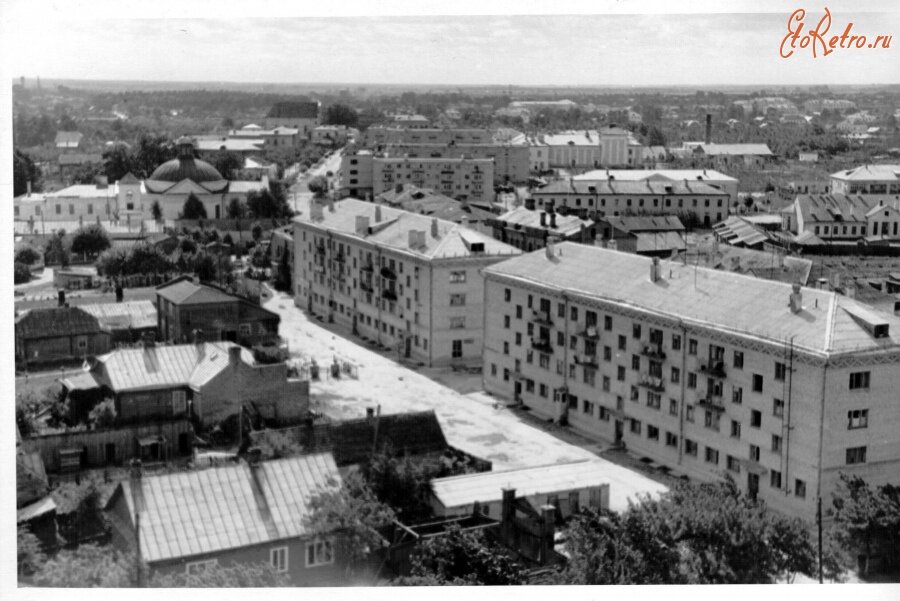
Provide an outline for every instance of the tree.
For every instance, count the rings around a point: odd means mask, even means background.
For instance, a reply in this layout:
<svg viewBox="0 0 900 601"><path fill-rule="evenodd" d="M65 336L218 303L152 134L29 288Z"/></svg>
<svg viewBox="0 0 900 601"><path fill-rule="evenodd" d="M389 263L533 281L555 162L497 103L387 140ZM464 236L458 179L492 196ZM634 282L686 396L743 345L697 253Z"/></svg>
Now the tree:
<svg viewBox="0 0 900 601"><path fill-rule="evenodd" d="M162 221L162 217L163 215L161 207L158 200L154 200L154 201L151 207L151 213L154 220L158 222Z"/></svg>
<svg viewBox="0 0 900 601"><path fill-rule="evenodd" d="M844 548L853 552L861 559L861 571L864 576L869 573L869 559L878 552L886 553L890 562L896 557L896 543L900 535L900 488L890 485L884 485L876 489L872 488L867 482L858 476L842 473L832 499L834 523L831 529L831 534Z"/></svg>
<svg viewBox="0 0 900 601"><path fill-rule="evenodd" d="M51 264L59 263L62 267L66 267L70 264L69 246L65 240L65 230L58 230L56 234L50 237L45 246L44 255L46 264Z"/></svg>
<svg viewBox="0 0 900 601"><path fill-rule="evenodd" d="M115 406L115 401L111 398L107 398L99 403L89 412L88 419L91 426L96 429L108 428L114 426L116 422L117 412Z"/></svg>
<svg viewBox="0 0 900 601"><path fill-rule="evenodd" d="M261 240L263 230L261 224L258 222L254 222L251 227L251 234L255 242L259 244L260 238Z"/></svg>
<svg viewBox="0 0 900 601"><path fill-rule="evenodd" d="M801 521L768 512L763 503L742 495L731 479L724 482L680 484L657 499L645 498L620 516L587 510L575 520L567 532L567 547L571 560L560 576L560 582L576 584L673 583L713 584L742 583L768 583L800 572L810 574L815 570L815 559L808 526Z"/></svg>
<svg viewBox="0 0 900 601"><path fill-rule="evenodd" d="M232 219L238 219L243 218L246 213L246 206L239 198L232 198L229 202L226 211L228 217Z"/></svg>
<svg viewBox="0 0 900 601"><path fill-rule="evenodd" d="M255 218L279 218L289 216L291 212L284 196L280 197L268 189L264 189L261 191L253 191L247 195L247 206ZM279 189L279 184L271 181L270 185L274 190Z"/></svg>
<svg viewBox="0 0 900 601"><path fill-rule="evenodd" d="M28 182L31 182L32 191L40 191L41 187L41 171L29 155L17 149L14 150L13 173L13 196L16 197L27 193L28 189Z"/></svg>
<svg viewBox="0 0 900 601"><path fill-rule="evenodd" d="M112 548L89 544L80 546L73 550L63 550L54 558L41 565L34 575L34 585L46 587L83 587L87 588L100 587L131 587L137 583L135 563L131 555L122 553Z"/></svg>
<svg viewBox="0 0 900 601"><path fill-rule="evenodd" d="M102 154L104 162L104 170L110 182L119 181L130 172L133 173L137 170L134 159L128 148L125 144L116 144Z"/></svg>
<svg viewBox="0 0 900 601"><path fill-rule="evenodd" d="M345 105L339 104L335 104L326 107L323 123L327 125L342 125L355 128L358 124L359 120L359 116L355 110Z"/></svg>
<svg viewBox="0 0 900 601"><path fill-rule="evenodd" d="M286 245L279 260L277 275L275 282L275 289L281 291L290 291L292 287L292 282L291 267L289 261L289 252Z"/></svg>
<svg viewBox="0 0 900 601"><path fill-rule="evenodd" d="M72 252L94 256L110 248L111 244L110 240L105 230L99 225L95 224L91 224L81 228L76 232L72 241Z"/></svg>
<svg viewBox="0 0 900 601"><path fill-rule="evenodd" d="M188 574L184 572L176 572L165 575L155 574L150 578L149 586L167 588L256 588L285 587L290 586L290 578L288 574L276 572L274 567L265 563L243 564L236 563L228 566L216 565L211 566L195 574Z"/></svg>
<svg viewBox="0 0 900 601"><path fill-rule="evenodd" d="M355 566L366 558L370 552L384 544L384 538L379 534L379 530L391 524L395 513L386 505L379 501L360 475L356 472L350 472L342 481L341 487L314 495L309 504L310 512L305 521L311 533L320 536L329 536L340 533L336 540L338 555L348 560L347 570L352 572Z"/></svg>
<svg viewBox="0 0 900 601"><path fill-rule="evenodd" d="M218 273L216 262L212 257L205 253L200 253L195 256L193 267L193 271L201 282L215 281Z"/></svg>
<svg viewBox="0 0 900 601"><path fill-rule="evenodd" d="M19 263L23 263L27 265L32 265L36 263L40 260L40 254L32 248L28 246L25 246L15 253L15 262Z"/></svg>
<svg viewBox="0 0 900 601"><path fill-rule="evenodd" d="M204 204L192 193L190 193L184 204L181 216L182 219L207 219L207 214Z"/></svg>
<svg viewBox="0 0 900 601"><path fill-rule="evenodd" d="M661 130L656 126L652 126L648 128L647 141L648 145L653 146L666 146L666 140L665 136Z"/></svg>
<svg viewBox="0 0 900 601"><path fill-rule="evenodd" d="M126 266L129 252L122 248L113 248L105 251L100 255L95 263L99 274L110 278L114 278L122 275L126 275Z"/></svg>
<svg viewBox="0 0 900 601"><path fill-rule="evenodd" d="M14 285L26 283L31 280L31 272L29 266L24 263L16 261L14 264Z"/></svg>
<svg viewBox="0 0 900 601"><path fill-rule="evenodd" d="M213 165L219 173L221 173L225 179L233 179L234 174L243 167L243 162L238 154L222 150L216 156Z"/></svg>
<svg viewBox="0 0 900 601"><path fill-rule="evenodd" d="M258 436L254 438L254 443L261 451L264 458L269 459L277 459L297 455L303 453L303 447L296 441L285 433L274 430L263 430Z"/></svg>
<svg viewBox="0 0 900 601"><path fill-rule="evenodd" d="M310 179L307 185L309 191L313 193L315 199L320 199L320 200L326 196L328 189L328 183L326 178L322 176L317 176Z"/></svg>
<svg viewBox="0 0 900 601"><path fill-rule="evenodd" d="M45 561L46 557L42 550L40 540L30 530L27 525L18 525L17 530L17 574L20 577L34 573Z"/></svg>
<svg viewBox="0 0 900 601"><path fill-rule="evenodd" d="M487 543L483 531L463 531L455 524L446 533L426 539L424 543L419 544L413 552L411 578L400 578L396 584L407 585L519 585L526 583L526 573L523 567L515 561L505 549L496 544Z"/></svg>

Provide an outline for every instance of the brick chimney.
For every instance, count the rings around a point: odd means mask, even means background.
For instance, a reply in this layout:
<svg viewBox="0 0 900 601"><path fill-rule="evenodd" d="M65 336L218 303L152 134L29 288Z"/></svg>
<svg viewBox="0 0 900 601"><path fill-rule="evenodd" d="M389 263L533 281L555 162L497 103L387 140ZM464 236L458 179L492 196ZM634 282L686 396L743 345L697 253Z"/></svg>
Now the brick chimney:
<svg viewBox="0 0 900 601"><path fill-rule="evenodd" d="M540 537L538 563L545 566L549 561L554 547L555 521L556 508L552 505L547 504L540 507Z"/></svg>
<svg viewBox="0 0 900 601"><path fill-rule="evenodd" d="M439 237L439 233L438 222L436 218L433 218L431 222L431 236L435 239Z"/></svg>
<svg viewBox="0 0 900 601"><path fill-rule="evenodd" d="M709 113L706 114L705 131L705 144L711 144L712 115Z"/></svg>
<svg viewBox="0 0 900 601"><path fill-rule="evenodd" d="M234 366L240 363L241 359L241 353L243 349L240 345L235 345L228 348L229 362L229 366Z"/></svg>
<svg viewBox="0 0 900 601"><path fill-rule="evenodd" d="M381 207L380 205L376 205L375 209L374 220L376 223L380 223L382 218L382 214Z"/></svg>
<svg viewBox="0 0 900 601"><path fill-rule="evenodd" d="M550 216L550 227L555 230L557 226L556 221L556 213L551 211Z"/></svg>
<svg viewBox="0 0 900 601"><path fill-rule="evenodd" d="M651 264L650 278L651 282L655 282L659 281L660 277L660 263L658 257L653 257Z"/></svg>

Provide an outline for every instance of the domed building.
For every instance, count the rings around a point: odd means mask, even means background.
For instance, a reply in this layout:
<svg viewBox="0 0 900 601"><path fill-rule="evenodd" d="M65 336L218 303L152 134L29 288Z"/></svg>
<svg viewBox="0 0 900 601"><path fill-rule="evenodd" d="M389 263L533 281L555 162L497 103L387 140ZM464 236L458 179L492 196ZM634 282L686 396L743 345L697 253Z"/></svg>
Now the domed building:
<svg viewBox="0 0 900 601"><path fill-rule="evenodd" d="M194 144L190 138L182 137L176 141L177 157L158 166L144 183L143 213L152 212L153 203L159 203L164 219L178 219L182 213L185 201L191 193L202 202L206 210L207 218L217 219L226 217L226 208L233 198L245 202L249 193L254 190L261 190L268 187L267 177L257 182L230 181L225 179L214 166L195 157Z"/></svg>

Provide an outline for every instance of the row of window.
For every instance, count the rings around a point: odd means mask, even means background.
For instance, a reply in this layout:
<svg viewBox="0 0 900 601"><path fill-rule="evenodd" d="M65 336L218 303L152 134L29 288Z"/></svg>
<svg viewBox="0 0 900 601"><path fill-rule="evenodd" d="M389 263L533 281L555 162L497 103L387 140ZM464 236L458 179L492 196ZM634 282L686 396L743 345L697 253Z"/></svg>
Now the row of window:
<svg viewBox="0 0 900 601"><path fill-rule="evenodd" d="M538 204L542 207L546 204L553 202L555 206L567 206L567 200L571 197L566 196L555 198L538 198ZM606 207L607 197L599 197L597 206L602 207ZM645 207L644 198L638 198L636 205L639 209ZM677 198L677 207L684 208L686 199L682 198ZM664 207L673 207L671 198L664 198ZM697 198L692 198L690 206L697 209L699 205ZM659 207L660 198L652 198L652 207ZM574 200L574 207L582 207L581 199L576 197ZM594 207L594 199L588 197L586 204L587 207ZM723 207L723 198L717 198L715 205L717 207ZM703 206L707 208L712 207L710 199L704 199ZM626 198L625 207L632 207L632 198ZM613 197L609 201L616 201L614 206L618 207L621 199ZM651 206L648 201L647 207Z"/></svg>
<svg viewBox="0 0 900 601"><path fill-rule="evenodd" d="M334 564L335 559L332 539L307 542L305 549L305 568L311 568ZM276 572L287 572L289 568L289 550L287 546L273 548L269 550L269 563ZM218 559L213 558L204 560L186 563L185 567L187 575L197 575L217 565Z"/></svg>

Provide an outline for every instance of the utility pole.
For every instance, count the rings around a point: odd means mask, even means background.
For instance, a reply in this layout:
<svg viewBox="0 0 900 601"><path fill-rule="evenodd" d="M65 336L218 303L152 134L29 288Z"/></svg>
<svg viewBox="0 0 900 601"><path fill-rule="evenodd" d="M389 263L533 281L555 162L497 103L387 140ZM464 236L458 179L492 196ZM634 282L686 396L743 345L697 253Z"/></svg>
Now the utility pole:
<svg viewBox="0 0 900 601"><path fill-rule="evenodd" d="M822 514L822 499L820 494L817 498L817 523L818 545L818 580L821 585L823 582L823 537Z"/></svg>

